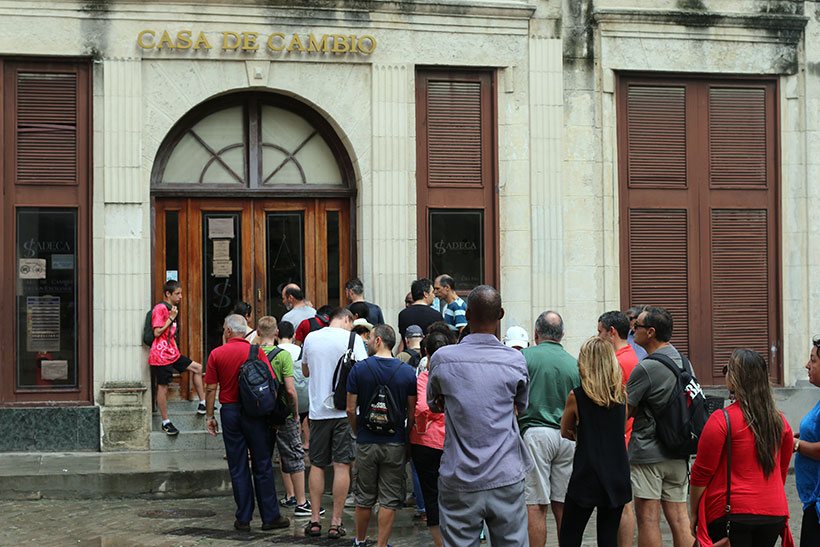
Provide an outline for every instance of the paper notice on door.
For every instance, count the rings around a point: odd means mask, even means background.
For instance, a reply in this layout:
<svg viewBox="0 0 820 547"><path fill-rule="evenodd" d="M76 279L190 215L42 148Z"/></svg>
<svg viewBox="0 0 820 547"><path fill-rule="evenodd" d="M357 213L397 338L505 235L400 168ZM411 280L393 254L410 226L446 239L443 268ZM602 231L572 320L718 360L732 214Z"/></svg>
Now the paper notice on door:
<svg viewBox="0 0 820 547"><path fill-rule="evenodd" d="M230 260L229 247L230 249L230 240L226 239L220 240L213 240L213 261L223 261Z"/></svg>
<svg viewBox="0 0 820 547"><path fill-rule="evenodd" d="M214 260L213 263L212 275L215 277L222 278L230 277L232 273L232 260L219 260L221 261Z"/></svg>
<svg viewBox="0 0 820 547"><path fill-rule="evenodd" d="M68 380L68 362L65 360L43 360L41 363L41 376L43 380Z"/></svg>
<svg viewBox="0 0 820 547"><path fill-rule="evenodd" d="M27 351L40 353L60 351L60 298L53 296L31 296L26 298L27 308Z"/></svg>
<svg viewBox="0 0 820 547"><path fill-rule="evenodd" d="M234 218L208 218L208 235L209 239L232 239L235 237L234 232Z"/></svg>
<svg viewBox="0 0 820 547"><path fill-rule="evenodd" d="M27 258L25 259L19 259L18 264L18 277L21 279L46 279L46 259L36 258Z"/></svg>

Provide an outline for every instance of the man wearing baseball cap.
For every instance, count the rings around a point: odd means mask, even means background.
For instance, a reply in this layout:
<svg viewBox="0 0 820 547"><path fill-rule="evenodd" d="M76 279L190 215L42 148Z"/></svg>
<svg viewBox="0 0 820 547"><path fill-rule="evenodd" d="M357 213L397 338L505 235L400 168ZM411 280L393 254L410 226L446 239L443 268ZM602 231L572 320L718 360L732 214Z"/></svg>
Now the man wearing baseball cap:
<svg viewBox="0 0 820 547"><path fill-rule="evenodd" d="M523 327L517 326L511 326L507 330L503 340L504 344L510 347L520 350L529 347L529 337L527 332Z"/></svg>

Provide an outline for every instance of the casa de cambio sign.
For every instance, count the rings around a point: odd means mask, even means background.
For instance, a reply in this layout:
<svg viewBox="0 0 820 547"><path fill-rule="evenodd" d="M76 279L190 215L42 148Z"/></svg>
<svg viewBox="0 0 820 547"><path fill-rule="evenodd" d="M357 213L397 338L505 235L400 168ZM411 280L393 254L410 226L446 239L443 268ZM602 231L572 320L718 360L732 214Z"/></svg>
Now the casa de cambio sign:
<svg viewBox="0 0 820 547"><path fill-rule="evenodd" d="M371 55L378 45L375 37L368 35L340 34L307 34L274 32L269 34L254 32L242 32L226 31L215 33L195 32L191 30L182 30L174 32L145 29L137 34L137 45L144 50L173 51L207 51L218 49L227 52L239 52L254 53L260 51L267 51L271 53L279 53L352 54Z"/></svg>

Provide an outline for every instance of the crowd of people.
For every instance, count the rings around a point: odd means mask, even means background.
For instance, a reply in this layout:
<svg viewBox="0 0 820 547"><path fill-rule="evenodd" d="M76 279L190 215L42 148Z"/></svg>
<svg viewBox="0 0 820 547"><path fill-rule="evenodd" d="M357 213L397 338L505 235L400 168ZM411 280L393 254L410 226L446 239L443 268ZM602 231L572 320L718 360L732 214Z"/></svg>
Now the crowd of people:
<svg viewBox="0 0 820 547"><path fill-rule="evenodd" d="M456 279L444 276L413 281L397 321L398 331L386 324L380 307L365 300L363 282L354 278L345 285L348 307L314 309L298 285L288 284L280 290L287 312L280 321L265 315L251 328L252 308L240 302L224 323L224 344L210 353L203 380L201 366L180 354L174 338L181 286L170 280L150 319L155 338L148 360L158 385L165 387L175 371L191 370L208 430L215 435L221 425L236 504L236 529L249 531L256 501L264 530L290 527L282 508L293 509L293 517L306 517L305 536L323 536L325 470L333 469L331 512L326 532L328 539L348 536L343 517L346 502L355 505L352 545L388 545L396 512L405 506L408 464L418 513L423 515L436 547L479 545L485 529L493 546L546 546L548 522L554 520L560 546L579 546L594 511L598 546L633 546L636 530L638 546L661 545L660 515L668 521L675 547L708 546L727 538L736 545L792 545L785 481L793 453L797 490L802 503L801 546L820 546L820 401L803 419L796 434L774 402L766 359L750 349L737 349L722 369L732 401L724 410L712 412L699 432L695 460L669 451L662 414L679 392L680 377L689 378L684 398L702 394L690 362L671 343L674 323L667 309L641 306L602 313L576 358L563 348L564 322L558 311L546 310L535 320L532 345L524 326L511 326L500 341L496 335L504 315L500 293L486 284L473 288L465 302L456 291ZM264 360L282 387L279 396L292 412L282 425L241 414L237 384L239 369L250 357ZM809 381L820 388L820 339L814 339L806 366ZM286 494L277 501L271 461L276 445ZM177 431L167 418L165 388L156 394L166 433ZM378 536L372 541L366 534L377 505ZM347 398L341 406L333 399L339 390ZM214 416L217 393L221 420ZM310 466L305 486L306 456Z"/></svg>

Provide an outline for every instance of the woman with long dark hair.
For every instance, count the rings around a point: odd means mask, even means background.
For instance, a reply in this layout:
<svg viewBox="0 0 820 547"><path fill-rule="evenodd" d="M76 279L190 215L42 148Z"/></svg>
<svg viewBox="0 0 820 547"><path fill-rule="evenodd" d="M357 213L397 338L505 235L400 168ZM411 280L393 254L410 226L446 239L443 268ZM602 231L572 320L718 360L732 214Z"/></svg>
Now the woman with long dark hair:
<svg viewBox="0 0 820 547"><path fill-rule="evenodd" d="M803 505L803 512L800 543L801 547L814 547L820 545L820 491L820 400L814 407L801 421L799 435L794 438L795 464L795 477L798 494ZM820 387L820 337L814 337L809 359L806 365L809 382L816 387Z"/></svg>
<svg viewBox="0 0 820 547"><path fill-rule="evenodd" d="M700 438L696 459L691 471L690 484L690 517L692 532L702 546L707 547L728 536L731 544L753 547L772 547L781 535L785 546L794 545L788 526L788 507L784 487L793 448L792 430L782 414L776 408L771 389L767 364L760 354L750 349L736 349L724 369L727 387L736 399L723 412L715 411L707 422ZM727 503L727 485L730 497Z"/></svg>
<svg viewBox="0 0 820 547"><path fill-rule="evenodd" d="M616 547L618 543L618 530L624 505L631 500L630 472L624 436L626 420L626 396L621 371L612 344L595 336L581 346L578 361L581 385L570 392L561 421L561 435L576 442L572 473L567 490L559 535L559 544L563 547L581 546L585 529L593 511L597 508L597 546L602 547Z"/></svg>

